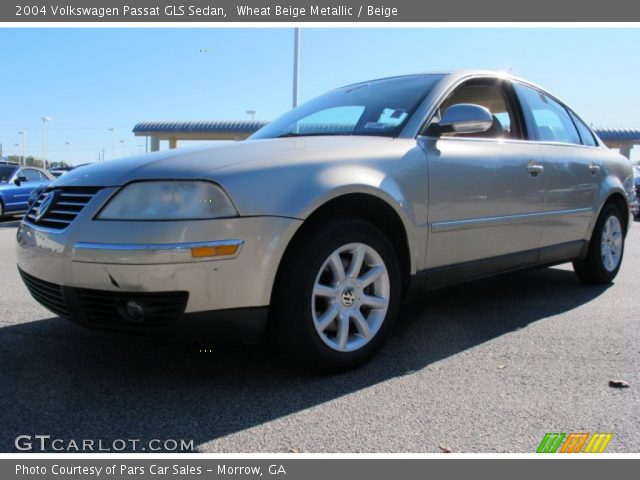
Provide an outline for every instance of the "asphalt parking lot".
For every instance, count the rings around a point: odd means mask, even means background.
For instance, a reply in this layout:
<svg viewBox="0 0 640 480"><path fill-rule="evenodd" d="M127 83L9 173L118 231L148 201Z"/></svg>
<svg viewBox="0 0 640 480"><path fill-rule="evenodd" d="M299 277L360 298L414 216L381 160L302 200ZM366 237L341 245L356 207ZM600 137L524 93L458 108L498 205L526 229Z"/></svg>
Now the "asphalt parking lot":
<svg viewBox="0 0 640 480"><path fill-rule="evenodd" d="M613 286L588 288L577 281L569 265L511 275L451 288L406 307L396 333L375 361L355 371L337 376L309 376L279 361L262 346L218 346L215 341L147 338L89 331L61 319L34 302L20 281L15 265L14 243L15 222L0 223L0 269L2 314L0 318L0 452L15 451L14 440L17 435L45 434L64 439L193 439L200 452L439 452L441 446L456 452L534 452L546 432L614 432L607 452L640 452L640 316L638 278L640 270L640 223L632 225L622 268ZM612 378L627 381L631 387L617 390L607 384Z"/></svg>

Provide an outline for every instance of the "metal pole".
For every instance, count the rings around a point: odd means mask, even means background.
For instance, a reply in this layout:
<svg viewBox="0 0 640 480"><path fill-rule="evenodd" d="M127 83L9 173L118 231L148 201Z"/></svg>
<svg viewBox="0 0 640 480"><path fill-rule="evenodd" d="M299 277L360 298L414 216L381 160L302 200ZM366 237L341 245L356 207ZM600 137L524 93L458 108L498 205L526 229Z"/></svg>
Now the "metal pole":
<svg viewBox="0 0 640 480"><path fill-rule="evenodd" d="M300 28L294 28L294 48L293 71L293 93L292 104L293 108L297 107L298 103L298 97L299 65L299 54L300 32Z"/></svg>
<svg viewBox="0 0 640 480"><path fill-rule="evenodd" d="M116 132L116 128L114 127L107 129L112 132L112 159L115 159L116 157L116 144L115 140Z"/></svg>
<svg viewBox="0 0 640 480"><path fill-rule="evenodd" d="M27 135L25 130L22 130L17 133L22 136L21 147L21 153L19 162L23 167L26 163L26 159L25 155L26 147L26 135Z"/></svg>
<svg viewBox="0 0 640 480"><path fill-rule="evenodd" d="M67 140L66 144L68 147L68 164L71 165L72 163L72 142L68 141Z"/></svg>
<svg viewBox="0 0 640 480"><path fill-rule="evenodd" d="M45 169L47 169L46 151L46 124L51 121L52 121L52 118L48 117L44 116L46 117L42 117L43 127L43 153L42 157L43 167Z"/></svg>

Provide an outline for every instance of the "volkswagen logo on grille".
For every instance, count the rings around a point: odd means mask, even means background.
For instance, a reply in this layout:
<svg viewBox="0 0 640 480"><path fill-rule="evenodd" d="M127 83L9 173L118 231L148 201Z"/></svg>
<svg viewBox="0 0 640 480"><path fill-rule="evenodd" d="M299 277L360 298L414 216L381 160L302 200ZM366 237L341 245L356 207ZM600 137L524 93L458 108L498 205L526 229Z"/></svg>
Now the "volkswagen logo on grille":
<svg viewBox="0 0 640 480"><path fill-rule="evenodd" d="M348 288L343 291L341 298L342 304L346 307L351 307L355 303L356 297L356 293L354 288Z"/></svg>
<svg viewBox="0 0 640 480"><path fill-rule="evenodd" d="M47 212L51 206L55 198L55 192L52 191L43 195L42 200L36 209L35 213L35 217L36 221L40 221L41 219Z"/></svg>

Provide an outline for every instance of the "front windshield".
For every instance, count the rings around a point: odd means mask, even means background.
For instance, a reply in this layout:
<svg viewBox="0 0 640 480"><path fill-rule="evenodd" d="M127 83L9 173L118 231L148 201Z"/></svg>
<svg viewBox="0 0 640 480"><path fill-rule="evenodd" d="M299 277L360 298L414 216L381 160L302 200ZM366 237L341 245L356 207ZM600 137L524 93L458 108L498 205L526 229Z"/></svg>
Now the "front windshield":
<svg viewBox="0 0 640 480"><path fill-rule="evenodd" d="M412 75L362 83L335 90L314 99L292 110L265 126L249 138L254 139L261 139L300 136L334 135L371 135L392 137L398 134L411 115L437 82L441 79L442 75Z"/></svg>
<svg viewBox="0 0 640 480"><path fill-rule="evenodd" d="M8 182L17 169L17 167L13 166L4 165L0 165L0 182L4 183Z"/></svg>

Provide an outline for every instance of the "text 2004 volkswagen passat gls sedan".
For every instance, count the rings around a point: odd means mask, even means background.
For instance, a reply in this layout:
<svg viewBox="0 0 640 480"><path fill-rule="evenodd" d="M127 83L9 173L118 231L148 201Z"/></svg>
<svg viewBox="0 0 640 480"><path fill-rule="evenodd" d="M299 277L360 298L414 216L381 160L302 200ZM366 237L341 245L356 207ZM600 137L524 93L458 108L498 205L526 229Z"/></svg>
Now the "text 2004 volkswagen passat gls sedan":
<svg viewBox="0 0 640 480"><path fill-rule="evenodd" d="M630 161L610 150L571 109L542 89L523 80L485 72L404 76L361 83L334 90L293 110L258 131L247 141L224 143L204 149L168 151L91 165L64 175L45 190L23 220L17 236L19 269L33 297L57 314L88 326L128 329L176 328L196 319L238 327L266 329L277 344L312 367L333 371L353 367L370 357L388 337L402 299L418 291L521 268L572 261L578 276L586 282L610 282L619 271L634 193Z"/></svg>

